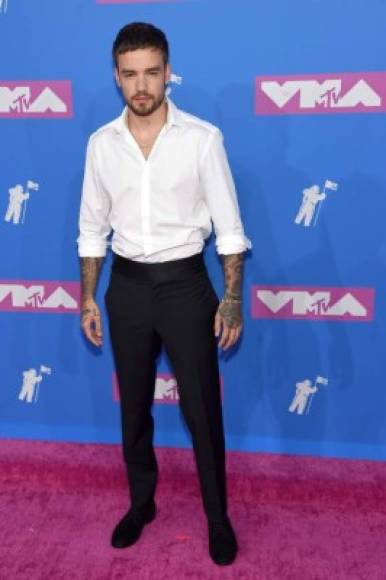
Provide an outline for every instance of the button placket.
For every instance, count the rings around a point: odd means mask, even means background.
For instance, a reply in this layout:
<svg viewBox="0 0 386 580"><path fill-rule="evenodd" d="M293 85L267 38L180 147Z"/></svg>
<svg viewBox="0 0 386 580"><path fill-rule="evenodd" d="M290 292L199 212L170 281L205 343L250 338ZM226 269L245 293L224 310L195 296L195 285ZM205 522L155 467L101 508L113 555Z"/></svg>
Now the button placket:
<svg viewBox="0 0 386 580"><path fill-rule="evenodd" d="M142 228L144 240L144 251L145 255L149 254L151 250L150 218L150 194L149 171L149 166L147 162L145 162L143 168L141 187L141 206L142 224Z"/></svg>
<svg viewBox="0 0 386 580"><path fill-rule="evenodd" d="M150 221L150 163L161 137L166 132L166 123L162 128L155 141L147 159L144 156L141 151L141 155L143 162L143 168L141 188L141 201L142 223L142 228L144 240L144 254L147 255L151 254L152 249L152 245ZM140 149L137 143L137 145L140 152Z"/></svg>

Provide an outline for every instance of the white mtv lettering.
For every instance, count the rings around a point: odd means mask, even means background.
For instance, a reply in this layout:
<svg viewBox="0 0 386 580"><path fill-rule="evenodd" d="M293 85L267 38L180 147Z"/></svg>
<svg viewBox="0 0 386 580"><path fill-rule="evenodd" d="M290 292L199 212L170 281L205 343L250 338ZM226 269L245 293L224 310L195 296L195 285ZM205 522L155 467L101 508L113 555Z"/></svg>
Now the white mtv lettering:
<svg viewBox="0 0 386 580"><path fill-rule="evenodd" d="M35 308L57 308L62 307L72 309L77 308L77 302L61 287L56 288L52 294L44 301L44 295L45 291L44 286L38 286L36 285L28 287L21 285L0 284L0 304L7 296L11 295L12 299L12 305L15 307L22 307L31 306Z"/></svg>
<svg viewBox="0 0 386 580"><path fill-rule="evenodd" d="M327 291L320 291L313 293L305 291L279 291L276 293L270 290L258 290L257 296L269 310L275 314L279 312L285 305L292 303L292 313L295 315L304 315L311 313L319 315L342 316L348 314L354 316L367 316L367 310L363 306L353 295L349 293L340 298L335 304L329 307L331 297L331 293Z"/></svg>
<svg viewBox="0 0 386 580"><path fill-rule="evenodd" d="M330 79L320 83L315 80L306 80L286 81L282 84L276 81L264 81L261 85L262 90L279 108L283 108L298 92L300 97L300 108L314 108L318 105L322 105L325 107L354 107L360 104L371 107L377 106L381 106L381 97L362 79L355 84L345 95L341 95L342 81L339 79Z"/></svg>
<svg viewBox="0 0 386 580"><path fill-rule="evenodd" d="M67 106L51 89L47 87L39 94L35 100L31 102L31 91L30 87L18 87L11 89L8 87L0 87L0 113L7 113L13 111L19 112L42 113L49 111L61 113L67 112Z"/></svg>

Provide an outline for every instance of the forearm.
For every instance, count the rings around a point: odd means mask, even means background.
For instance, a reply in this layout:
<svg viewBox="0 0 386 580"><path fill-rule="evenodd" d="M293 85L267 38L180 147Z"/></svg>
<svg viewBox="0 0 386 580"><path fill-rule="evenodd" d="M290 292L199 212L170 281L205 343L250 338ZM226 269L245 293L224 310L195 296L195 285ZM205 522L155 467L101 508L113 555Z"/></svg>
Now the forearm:
<svg viewBox="0 0 386 580"><path fill-rule="evenodd" d="M80 257L81 283L81 300L83 304L89 300L94 300L94 295L102 264L104 259L103 257Z"/></svg>
<svg viewBox="0 0 386 580"><path fill-rule="evenodd" d="M244 259L243 252L238 254L222 255L222 259L224 271L224 281L225 285L224 298L227 299L241 300L242 292L243 265Z"/></svg>

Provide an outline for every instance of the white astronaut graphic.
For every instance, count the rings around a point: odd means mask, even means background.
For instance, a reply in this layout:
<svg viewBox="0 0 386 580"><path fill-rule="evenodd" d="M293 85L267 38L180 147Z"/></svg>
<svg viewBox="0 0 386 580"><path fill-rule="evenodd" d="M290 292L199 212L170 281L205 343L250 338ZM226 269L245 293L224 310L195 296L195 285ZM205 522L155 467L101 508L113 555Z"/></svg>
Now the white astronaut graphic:
<svg viewBox="0 0 386 580"><path fill-rule="evenodd" d="M157 400L163 400L167 399L173 401L178 401L178 396L177 383L175 378L165 379L161 377L157 377L155 385L155 394L154 398Z"/></svg>
<svg viewBox="0 0 386 580"><path fill-rule="evenodd" d="M315 381L315 385L312 385L312 380L306 379L303 381L296 383L296 392L292 402L289 407L289 412L293 413L296 411L298 415L303 415L306 410L306 414L308 414L310 409L313 395L318 391L318 385L328 385L328 379L318 376Z"/></svg>
<svg viewBox="0 0 386 580"><path fill-rule="evenodd" d="M37 191L39 189L39 185L34 182L29 180L27 183L26 190L25 192L23 186L19 184L9 189L9 202L7 210L4 219L6 222L10 222L12 218L12 223L16 225L20 224L20 218L22 217L21 223L24 223L25 219L26 211L26 205L27 201L30 197L30 194L28 190L33 190Z"/></svg>
<svg viewBox="0 0 386 580"><path fill-rule="evenodd" d="M41 365L39 371L39 373L35 368L31 368L23 372L23 381L18 397L19 400L24 401L28 403L37 402L40 384L43 379L43 374L51 375L51 368Z"/></svg>
<svg viewBox="0 0 386 580"><path fill-rule="evenodd" d="M336 191L339 185L327 179L325 182L323 191L321 193L319 185L312 185L311 187L303 189L302 196L303 194L301 205L294 221L298 226L303 222L303 227L308 227L312 224L314 227L318 220L321 204L327 198L326 189L328 189Z"/></svg>
<svg viewBox="0 0 386 580"><path fill-rule="evenodd" d="M171 73L170 80L171 83L174 83L180 85L182 84L182 77L174 74L175 73ZM172 90L171 86L168 86L165 92L166 96L169 96L172 91Z"/></svg>

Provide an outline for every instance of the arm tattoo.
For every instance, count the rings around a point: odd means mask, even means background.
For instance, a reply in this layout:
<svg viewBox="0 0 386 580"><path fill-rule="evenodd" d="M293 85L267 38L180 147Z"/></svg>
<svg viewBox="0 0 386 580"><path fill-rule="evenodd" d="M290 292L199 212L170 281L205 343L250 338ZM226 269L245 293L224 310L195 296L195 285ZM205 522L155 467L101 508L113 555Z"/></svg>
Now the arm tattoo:
<svg viewBox="0 0 386 580"><path fill-rule="evenodd" d="M81 271L81 297L82 303L89 299L93 299L100 271L104 258L102 257L80 257Z"/></svg>
<svg viewBox="0 0 386 580"><path fill-rule="evenodd" d="M222 255L225 278L225 294L223 300L220 305L219 311L229 329L242 326L241 301L242 285L243 263L243 255L241 252L240 254ZM235 300L234 302L230 300Z"/></svg>
<svg viewBox="0 0 386 580"><path fill-rule="evenodd" d="M226 296L237 299L241 300L242 286L243 264L243 253L238 253L240 254L223 255L223 264L225 276L225 292Z"/></svg>

